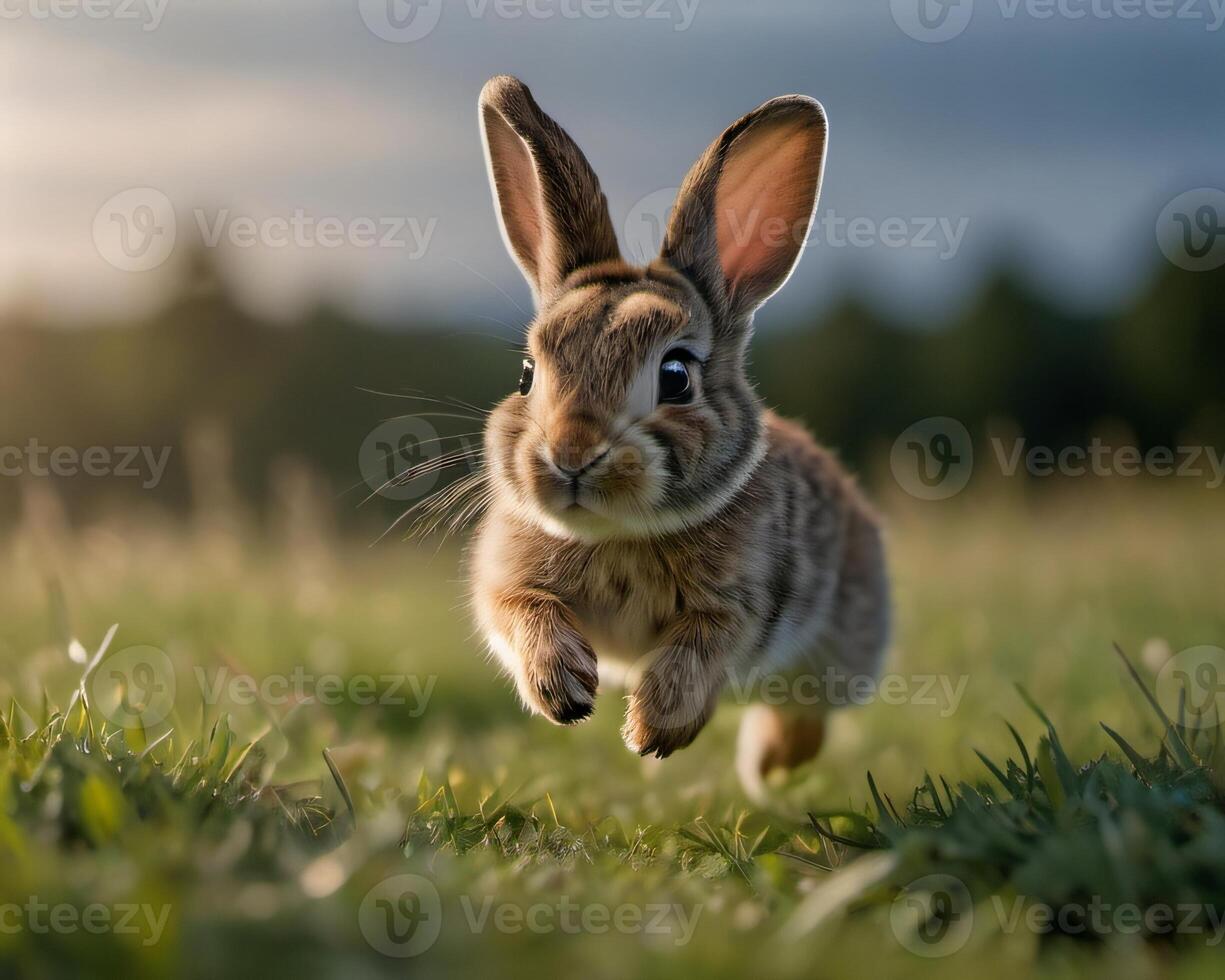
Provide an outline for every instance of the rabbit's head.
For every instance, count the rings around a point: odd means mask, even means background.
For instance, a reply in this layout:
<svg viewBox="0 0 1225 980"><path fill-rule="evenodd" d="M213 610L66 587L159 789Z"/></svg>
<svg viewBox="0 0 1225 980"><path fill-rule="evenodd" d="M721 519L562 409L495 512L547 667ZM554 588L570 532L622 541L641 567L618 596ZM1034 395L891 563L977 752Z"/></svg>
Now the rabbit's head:
<svg viewBox="0 0 1225 980"><path fill-rule="evenodd" d="M672 209L660 256L646 267L632 267L621 258L605 197L586 158L566 133L540 109L523 83L503 75L486 84L479 103L490 178L505 241L531 285L538 313L529 328L520 387L493 411L485 441L495 490L506 505L554 535L591 541L664 535L711 517L746 482L765 451L761 407L744 371L754 310L785 283L803 249L819 194L828 127L820 103L799 95L771 100L741 119L713 143L691 170Z"/></svg>

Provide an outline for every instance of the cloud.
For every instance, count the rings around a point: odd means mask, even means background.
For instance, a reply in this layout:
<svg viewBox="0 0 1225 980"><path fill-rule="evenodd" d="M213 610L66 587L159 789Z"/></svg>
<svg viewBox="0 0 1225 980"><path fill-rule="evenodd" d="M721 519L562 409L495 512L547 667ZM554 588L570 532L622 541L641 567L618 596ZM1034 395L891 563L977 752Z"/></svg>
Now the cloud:
<svg viewBox="0 0 1225 980"><path fill-rule="evenodd" d="M796 277L765 314L799 310L857 281L880 301L930 309L951 306L971 290L1003 239L1016 239L1032 273L1068 296L1105 304L1127 290L1155 249L1151 226L1165 199L1218 177L1225 133L1212 125L1220 38L1187 25L1154 21L1091 23L1002 18L995 3L979 0L971 27L948 44L919 44L891 21L889 3L795 0L749 7L740 0L701 0L686 31L641 18L499 17L499 5L449 0L436 31L416 44L388 43L367 30L354 5L312 0L172 1L158 30L146 33L118 23L6 21L0 43L0 107L10 151L1 157L0 289L33 280L58 305L88 310L138 301L149 283L102 263L89 235L98 205L124 188L149 185L164 191L184 214L199 206L259 217L293 214L438 219L427 255L410 263L397 251L255 249L230 262L247 295L269 309L291 307L325 286L389 320L432 307L460 316L499 315L527 295L497 235L477 139L474 99L484 79L501 70L522 75L597 165L617 224L645 197L676 185L700 150L735 117L772 95L799 90L823 99L833 122L823 207L843 218L970 221L956 258L941 262L935 250L881 247L810 248Z"/></svg>

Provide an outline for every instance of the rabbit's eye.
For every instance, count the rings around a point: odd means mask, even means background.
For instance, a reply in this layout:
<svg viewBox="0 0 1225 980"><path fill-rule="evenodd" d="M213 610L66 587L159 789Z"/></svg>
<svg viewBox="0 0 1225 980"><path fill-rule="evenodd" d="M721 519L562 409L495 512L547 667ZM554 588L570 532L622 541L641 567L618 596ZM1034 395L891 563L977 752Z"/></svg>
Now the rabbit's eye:
<svg viewBox="0 0 1225 980"><path fill-rule="evenodd" d="M519 393L525 397L531 390L534 378L534 361L530 358L524 358L522 365L522 371L519 383Z"/></svg>
<svg viewBox="0 0 1225 980"><path fill-rule="evenodd" d="M694 359L688 351L677 350L668 353L661 364L659 378L659 403L686 404L693 400L693 389L690 373L690 362Z"/></svg>

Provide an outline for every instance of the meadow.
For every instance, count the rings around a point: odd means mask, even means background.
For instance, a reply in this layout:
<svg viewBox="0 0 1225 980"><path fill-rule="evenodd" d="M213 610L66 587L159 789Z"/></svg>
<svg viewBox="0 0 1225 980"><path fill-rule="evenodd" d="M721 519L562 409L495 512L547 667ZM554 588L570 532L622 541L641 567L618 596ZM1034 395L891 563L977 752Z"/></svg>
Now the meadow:
<svg viewBox="0 0 1225 980"><path fill-rule="evenodd" d="M123 518L70 527L47 494L27 494L23 520L4 543L0 578L0 973L46 977L78 971L125 976L336 973L359 976L580 970L587 976L762 975L1076 975L1092 966L1125 977L1219 975L1221 951L1211 933L1144 938L1122 928L1091 939L1023 925L1007 910L1089 853L1077 837L1091 818L1066 807L1043 834L1022 834L1011 858L964 870L975 845L961 816L941 851L902 833L878 850L851 845L889 838L893 818L942 823L920 805L927 774L975 793L994 815L1007 794L984 761L1033 754L1025 812L1049 809L1054 764L1077 766L1108 754L1128 781L1149 764L1128 760L1103 723L1139 755L1157 759L1164 726L1112 647L1119 644L1149 686L1172 654L1225 636L1225 519L1215 492L1116 478L1037 487L1012 480L930 504L886 493L898 625L884 685L837 715L821 759L773 787L772 807L751 807L730 766L740 705L733 690L695 746L661 763L643 762L620 744L621 694L602 691L593 719L569 730L526 716L473 637L462 582L462 542L383 540L333 532L306 507L267 531L215 512L185 522ZM972 893L952 921L956 942L914 943L907 883L948 871ZM1119 811L1101 835L1122 863L1085 869L1084 881L1168 865L1145 818ZM1165 779L1178 800L1219 813L1219 780L1195 761L1198 791L1179 773L1136 781L1147 791ZM1191 865L1157 897L1176 903L1221 887ZM1216 824L1196 847L1225 847ZM1058 729L1053 756L1046 726L1026 698ZM1086 814L1107 797L1089 787Z"/></svg>

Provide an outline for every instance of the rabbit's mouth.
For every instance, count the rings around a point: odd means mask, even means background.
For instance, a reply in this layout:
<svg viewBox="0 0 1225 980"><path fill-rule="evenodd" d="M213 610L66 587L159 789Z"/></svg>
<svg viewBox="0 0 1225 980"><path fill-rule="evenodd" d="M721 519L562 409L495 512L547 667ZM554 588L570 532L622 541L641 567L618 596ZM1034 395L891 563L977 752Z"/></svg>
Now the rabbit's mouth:
<svg viewBox="0 0 1225 980"><path fill-rule="evenodd" d="M650 467L629 467L624 464L626 453L613 449L594 465L577 474L561 472L543 460L532 468L523 488L542 524L560 535L585 539L605 539L634 533L634 528L655 509L662 489L658 484L657 476Z"/></svg>
<svg viewBox="0 0 1225 980"><path fill-rule="evenodd" d="M544 507L562 519L571 518L582 520L585 515L605 516L613 501L602 491L598 480L591 480L581 477L555 479L552 489L543 494L540 500Z"/></svg>
<svg viewBox="0 0 1225 980"><path fill-rule="evenodd" d="M667 518L660 510L665 506L673 475L667 458L644 425L628 421L581 428L571 426L561 433L530 417L524 398L512 395L495 410L488 424L486 441L494 485L500 489L502 498L517 514L559 538L580 540L601 540L643 537Z"/></svg>
<svg viewBox="0 0 1225 980"><path fill-rule="evenodd" d="M625 536L627 530L621 521L601 510L595 502L576 499L561 507L537 507L539 524L546 530L559 537L595 542Z"/></svg>

